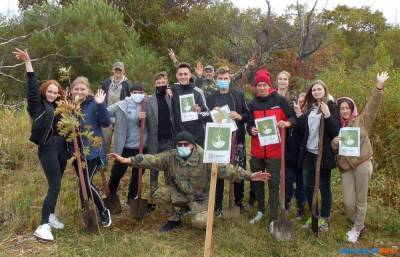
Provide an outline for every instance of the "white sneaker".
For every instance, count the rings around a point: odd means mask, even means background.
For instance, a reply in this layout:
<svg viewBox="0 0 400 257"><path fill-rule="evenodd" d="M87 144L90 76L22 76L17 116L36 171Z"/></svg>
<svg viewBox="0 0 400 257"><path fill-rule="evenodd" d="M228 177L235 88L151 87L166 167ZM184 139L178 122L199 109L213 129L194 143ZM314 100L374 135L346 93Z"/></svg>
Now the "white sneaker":
<svg viewBox="0 0 400 257"><path fill-rule="evenodd" d="M252 224L254 224L258 222L264 217L264 213L263 213L260 211L258 211L255 217L251 220L250 221L249 223Z"/></svg>
<svg viewBox="0 0 400 257"><path fill-rule="evenodd" d="M54 214L50 214L49 218L49 222L48 224L53 228L58 229L62 229L64 228L64 224L60 222L60 221L56 215Z"/></svg>
<svg viewBox="0 0 400 257"><path fill-rule="evenodd" d="M358 231L354 228L351 229L351 230L346 233L347 239L348 241L352 243L356 243L360 235L360 232Z"/></svg>
<svg viewBox="0 0 400 257"><path fill-rule="evenodd" d="M272 234L273 234L274 226L274 221L272 221L269 225L269 233Z"/></svg>
<svg viewBox="0 0 400 257"><path fill-rule="evenodd" d="M51 232L51 228L49 224L42 224L44 225L39 225L39 226L35 231L33 234L36 238L47 241L53 241L54 239L54 238Z"/></svg>

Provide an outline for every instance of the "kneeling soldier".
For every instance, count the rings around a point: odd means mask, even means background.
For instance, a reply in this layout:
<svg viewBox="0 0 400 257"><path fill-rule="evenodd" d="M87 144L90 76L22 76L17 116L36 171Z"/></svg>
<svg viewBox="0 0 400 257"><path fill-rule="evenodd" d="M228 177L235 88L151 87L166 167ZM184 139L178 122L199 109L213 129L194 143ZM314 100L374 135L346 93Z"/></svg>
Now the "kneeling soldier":
<svg viewBox="0 0 400 257"><path fill-rule="evenodd" d="M206 229L210 177L211 171L211 164L203 163L203 150L200 146L196 145L193 137L188 131L182 131L176 136L174 149L154 155L139 155L129 158L125 158L113 153L109 156L125 164L136 166L141 166L145 168L161 170L165 170L166 186L159 188L155 193L154 198L160 206L164 206L171 215L166 224L161 227L160 231L168 231L176 228L180 226L182 213L186 210L190 210L192 224L194 227ZM227 179L238 181L245 179L255 181L267 181L270 175L269 173L261 172L251 173L238 166L238 168L229 164L227 165L218 165L218 178ZM176 207L182 209L179 211L174 210Z"/></svg>

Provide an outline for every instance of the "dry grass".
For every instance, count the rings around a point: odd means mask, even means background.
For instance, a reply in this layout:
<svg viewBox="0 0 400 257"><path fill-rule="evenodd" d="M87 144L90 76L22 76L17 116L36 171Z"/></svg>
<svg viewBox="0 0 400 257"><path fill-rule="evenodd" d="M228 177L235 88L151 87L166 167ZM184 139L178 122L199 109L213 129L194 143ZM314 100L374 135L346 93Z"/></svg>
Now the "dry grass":
<svg viewBox="0 0 400 257"><path fill-rule="evenodd" d="M113 217L113 225L109 228L101 229L101 235L88 234L81 223L77 185L77 179L74 172L69 165L62 183L62 188L57 207L57 212L67 226L63 231L55 231L56 242L52 243L40 243L31 236L40 219L41 205L47 189L46 181L36 156L36 147L28 142L29 132L29 119L26 113L20 113L0 111L0 181L0 256L169 256L179 257L202 256L205 232L190 228L189 220L185 219L183 228L171 233L159 233L158 228L166 221L166 217L159 209L141 221L131 219L125 206L123 213ZM213 256L247 256L255 257L268 256L338 256L338 249L345 247L374 247L398 243L400 238L400 229L399 212L383 206L379 201L371 200L367 218L370 232L355 245L351 245L345 242L345 233L350 225L346 220L341 203L340 182L336 173L333 178L333 192L334 200L332 214L332 231L315 239L311 233L301 228L301 222L295 221L295 238L289 242L276 242L266 231L267 224L265 220L256 226L249 226L248 221L256 210L252 210L239 220L231 221L217 219L213 241ZM120 196L122 201L126 199L129 176L125 176L122 182ZM95 182L101 187L101 179L97 175ZM148 177L146 173L146 193L148 189Z"/></svg>

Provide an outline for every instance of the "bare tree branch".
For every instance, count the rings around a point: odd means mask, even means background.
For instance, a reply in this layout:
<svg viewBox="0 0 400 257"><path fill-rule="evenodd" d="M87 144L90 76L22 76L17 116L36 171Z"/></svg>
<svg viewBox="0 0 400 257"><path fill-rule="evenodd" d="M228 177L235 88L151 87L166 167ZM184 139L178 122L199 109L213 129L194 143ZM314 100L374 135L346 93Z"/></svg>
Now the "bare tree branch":
<svg viewBox="0 0 400 257"><path fill-rule="evenodd" d="M0 75L7 77L19 82L23 83L26 81L23 81L9 74L7 74L3 72L0 71Z"/></svg>
<svg viewBox="0 0 400 257"><path fill-rule="evenodd" d="M41 33L46 31L55 26L59 24L59 22L58 22L54 24L46 27L42 29L39 31L34 31L27 34L12 38L4 42L2 42L1 41L0 46L2 46L19 41L27 38L35 34Z"/></svg>

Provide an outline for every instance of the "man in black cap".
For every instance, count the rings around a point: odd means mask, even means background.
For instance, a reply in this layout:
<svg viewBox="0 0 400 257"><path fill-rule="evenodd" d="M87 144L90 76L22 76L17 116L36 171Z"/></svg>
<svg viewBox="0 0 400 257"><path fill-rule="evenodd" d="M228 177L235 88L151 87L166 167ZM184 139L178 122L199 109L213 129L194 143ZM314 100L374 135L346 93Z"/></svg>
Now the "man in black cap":
<svg viewBox="0 0 400 257"><path fill-rule="evenodd" d="M125 158L115 153L110 154L110 157L115 158L118 162L135 167L151 168L154 169L165 170L166 185L157 189L155 194L155 198L159 205L164 207L170 215L167 223L162 226L160 230L166 232L181 226L181 222L182 210L190 210L191 220L194 227L205 229L207 220L208 199L211 168L211 164L207 163L203 163L203 149L195 143L194 137L188 131L182 131L176 136L174 149L154 155L138 155L129 158ZM229 165L218 165L218 177L238 181L244 179L255 181L265 181L269 178L269 173L251 173L238 166ZM179 212L175 208L182 208Z"/></svg>

